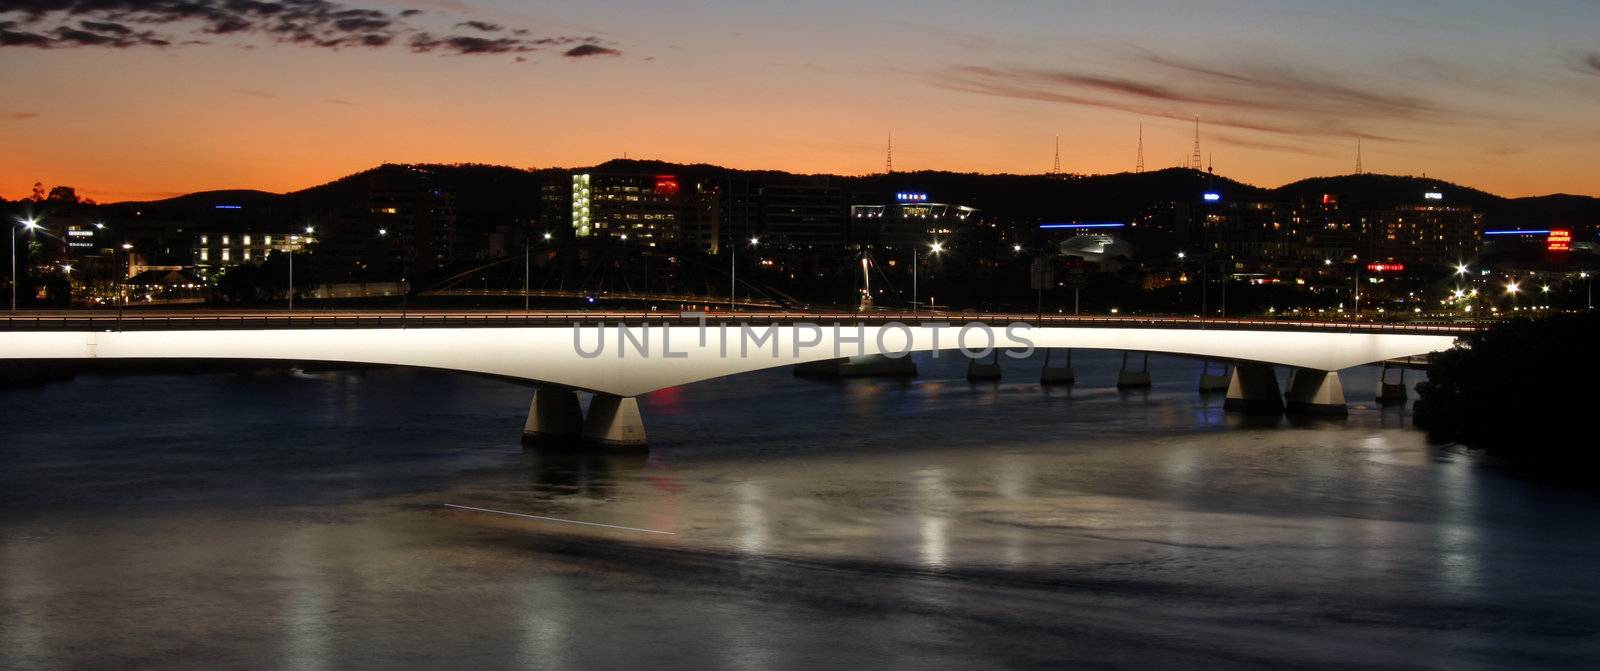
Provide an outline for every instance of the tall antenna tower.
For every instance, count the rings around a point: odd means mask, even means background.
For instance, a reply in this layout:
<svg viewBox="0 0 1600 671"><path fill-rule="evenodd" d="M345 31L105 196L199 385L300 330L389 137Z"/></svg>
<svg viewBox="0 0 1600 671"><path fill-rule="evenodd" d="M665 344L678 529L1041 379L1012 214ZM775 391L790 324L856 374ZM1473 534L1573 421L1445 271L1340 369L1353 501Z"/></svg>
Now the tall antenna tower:
<svg viewBox="0 0 1600 671"><path fill-rule="evenodd" d="M1059 133L1055 137L1054 159L1051 174L1059 174L1061 169L1060 162L1060 156Z"/></svg>
<svg viewBox="0 0 1600 671"><path fill-rule="evenodd" d="M1142 120L1139 124L1138 135L1138 140L1136 160L1136 172L1143 173L1145 170L1142 135Z"/></svg>
<svg viewBox="0 0 1600 671"><path fill-rule="evenodd" d="M1207 165L1208 163L1207 172L1213 174L1214 174L1214 155L1208 151L1207 156Z"/></svg>
<svg viewBox="0 0 1600 671"><path fill-rule="evenodd" d="M1357 141L1356 153L1355 170L1355 174L1362 174L1363 172L1362 154L1361 147L1361 140L1358 136Z"/></svg>
<svg viewBox="0 0 1600 671"><path fill-rule="evenodd" d="M892 146L892 131L890 131L888 135L888 139L886 155L886 174L892 174L894 170L893 167Z"/></svg>
<svg viewBox="0 0 1600 671"><path fill-rule="evenodd" d="M1203 165L1200 148L1199 119L1198 114L1195 118L1194 144L1189 166L1193 170L1201 170Z"/></svg>

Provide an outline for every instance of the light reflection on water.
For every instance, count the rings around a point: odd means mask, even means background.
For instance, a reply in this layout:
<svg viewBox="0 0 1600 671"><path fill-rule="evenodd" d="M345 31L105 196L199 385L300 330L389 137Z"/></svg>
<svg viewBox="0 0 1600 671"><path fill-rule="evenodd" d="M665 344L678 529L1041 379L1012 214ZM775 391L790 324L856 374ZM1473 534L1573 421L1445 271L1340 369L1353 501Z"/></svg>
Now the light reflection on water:
<svg viewBox="0 0 1600 671"><path fill-rule="evenodd" d="M1005 381L967 383L960 358L922 359L922 377L897 380L801 381L781 370L681 387L642 401L653 448L648 455L524 452L516 444L529 391L504 383L423 371L169 377L87 377L39 389L0 391L0 407L36 410L0 415L0 560L0 666L173 664L203 660L247 666L468 665L567 667L987 666L1364 664L1474 668L1561 666L1596 656L1599 540L1592 534L1593 494L1514 478L1428 446L1408 425L1408 411L1374 404L1375 368L1344 373L1352 413L1345 421L1255 419L1222 412L1221 396L1196 393L1200 363L1152 357L1153 390L1111 389L1120 356L1077 353L1078 386L1040 388L1036 362L1003 361ZM676 533L659 536L442 509L444 502Z"/></svg>

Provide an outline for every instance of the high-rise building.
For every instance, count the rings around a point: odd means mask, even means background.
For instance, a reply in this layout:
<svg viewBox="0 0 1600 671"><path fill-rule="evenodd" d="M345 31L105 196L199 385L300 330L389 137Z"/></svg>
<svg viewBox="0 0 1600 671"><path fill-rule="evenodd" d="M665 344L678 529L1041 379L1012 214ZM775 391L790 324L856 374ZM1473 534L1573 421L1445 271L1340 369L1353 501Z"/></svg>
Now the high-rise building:
<svg viewBox="0 0 1600 671"><path fill-rule="evenodd" d="M572 174L570 178L570 225L576 238L605 237L630 240L649 246L675 246L680 238L681 187L675 175L630 174L588 172Z"/></svg>

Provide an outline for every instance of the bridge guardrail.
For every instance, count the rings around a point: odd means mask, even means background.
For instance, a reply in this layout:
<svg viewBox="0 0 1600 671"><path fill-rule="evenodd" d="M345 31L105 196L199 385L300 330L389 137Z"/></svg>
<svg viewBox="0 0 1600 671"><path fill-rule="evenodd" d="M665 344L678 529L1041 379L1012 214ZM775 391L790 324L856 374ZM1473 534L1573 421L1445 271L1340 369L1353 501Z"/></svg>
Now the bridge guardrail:
<svg viewBox="0 0 1600 671"><path fill-rule="evenodd" d="M0 315L0 331L236 329L333 328L428 328L538 326L609 323L699 325L701 317L666 311L587 312L509 311L495 312L432 310L399 312L300 312L244 311L176 313L126 312L39 311ZM870 312L715 311L703 313L707 325L758 322L880 325L897 322L908 324L981 322L992 324L1023 322L1039 326L1084 326L1138 328L1263 329L1392 333L1469 333L1489 323L1433 321L1409 322L1336 321L1248 318L1204 318L1180 315L1049 315L983 312Z"/></svg>

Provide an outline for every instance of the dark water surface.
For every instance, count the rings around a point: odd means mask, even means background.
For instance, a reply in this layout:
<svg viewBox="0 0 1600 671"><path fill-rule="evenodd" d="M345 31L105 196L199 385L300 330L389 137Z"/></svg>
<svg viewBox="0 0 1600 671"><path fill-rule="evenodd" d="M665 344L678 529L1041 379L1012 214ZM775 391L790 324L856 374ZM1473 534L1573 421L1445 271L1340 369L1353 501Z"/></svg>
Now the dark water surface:
<svg viewBox="0 0 1600 671"><path fill-rule="evenodd" d="M1154 390L1127 394L1111 388L1118 356L1079 353L1077 388L1041 389L1035 362L1009 362L1004 383L967 384L959 359L925 360L917 380L802 381L783 369L665 390L643 400L652 449L648 456L527 453L517 444L530 390L503 382L421 370L169 376L87 376L39 388L0 390L0 667L385 668L399 666L691 669L1189 667L1595 668L1600 662L1600 497L1587 490L1525 480L1427 445L1403 411L1373 405L1374 369L1345 371L1350 418L1331 422L1245 421L1194 391L1199 363L1153 357ZM446 503L633 528L617 529L497 515L447 507Z"/></svg>

